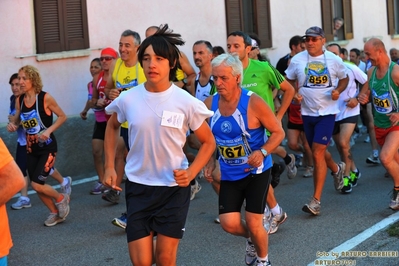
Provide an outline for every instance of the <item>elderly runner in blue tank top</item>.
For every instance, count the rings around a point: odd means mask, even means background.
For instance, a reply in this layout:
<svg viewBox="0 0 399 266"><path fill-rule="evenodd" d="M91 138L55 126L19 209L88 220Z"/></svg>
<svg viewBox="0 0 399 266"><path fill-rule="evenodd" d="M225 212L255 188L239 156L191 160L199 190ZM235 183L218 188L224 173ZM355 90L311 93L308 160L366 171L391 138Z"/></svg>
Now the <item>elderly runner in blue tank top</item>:
<svg viewBox="0 0 399 266"><path fill-rule="evenodd" d="M275 116L272 110L263 99L254 93L241 88L243 73L242 63L238 57L230 54L223 54L212 60L212 72L217 90L217 94L211 96L205 100L205 104L215 113L210 122L211 128L216 140L219 153L219 159L221 175L221 181L219 199L219 215L222 228L231 234L247 238L245 261L247 265L253 265L256 261L257 265L271 265L268 259L268 235L263 225L263 215L270 179L270 172L272 164L272 159L269 152L274 150L284 138L284 132L279 121ZM215 158L212 158L205 169L205 175L209 178L215 167ZM246 201L245 212L245 222L241 220L241 208L244 201ZM272 134L267 137L265 128Z"/></svg>
<svg viewBox="0 0 399 266"><path fill-rule="evenodd" d="M326 179L327 167L332 171L336 190L341 190L343 186L343 175L345 168L345 163L341 162L338 166L333 160L327 149L327 146L331 139L335 122L335 116L339 111L339 105L338 101L340 94L346 87L348 83L347 71L341 59L324 48L325 38L324 31L320 28L315 26L306 30L304 37L305 41L306 50L297 54L292 58L289 66L286 72L286 77L299 92L295 99L301 103L301 111L305 134L312 151L314 163L314 193L310 203L305 205L302 210L314 215L319 215L321 206L320 203L323 187Z"/></svg>
<svg viewBox="0 0 399 266"><path fill-rule="evenodd" d="M370 91L372 103L374 107L374 112L373 112L376 136L377 141L381 148L380 158L381 162L393 180L394 186L389 206L392 210L399 210L399 155L398 151L399 147L399 84L399 67L395 62L391 62L387 54L384 43L375 37L365 43L364 50L366 56L370 61L373 67L368 70L368 83L363 88L358 98L361 104L368 103Z"/></svg>

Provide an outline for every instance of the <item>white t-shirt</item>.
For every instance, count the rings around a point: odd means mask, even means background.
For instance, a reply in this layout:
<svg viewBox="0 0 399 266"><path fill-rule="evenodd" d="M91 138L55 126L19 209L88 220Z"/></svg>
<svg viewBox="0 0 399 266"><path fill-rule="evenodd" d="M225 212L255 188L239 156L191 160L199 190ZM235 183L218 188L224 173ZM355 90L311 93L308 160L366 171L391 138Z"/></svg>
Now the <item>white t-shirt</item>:
<svg viewBox="0 0 399 266"><path fill-rule="evenodd" d="M345 78L347 74L346 69L341 58L328 51L324 51L322 55L315 57L310 56L306 50L295 55L292 59L286 71L286 75L287 79L298 80L299 92L303 97L301 104L301 114L311 116L321 116L339 113L338 102L331 99L331 93L336 87L339 80Z"/></svg>
<svg viewBox="0 0 399 266"><path fill-rule="evenodd" d="M183 147L186 141L186 132L190 129L195 131L204 123L205 119L212 116L214 113L206 108L205 104L180 88L172 84L170 88L165 91L157 93L148 92L145 88L145 83L135 87L135 89L126 91L120 94L106 109L107 113L117 112L117 118L120 123L126 121L128 122L129 145L130 149L126 160L125 173L130 181L151 186L177 186L173 174L173 170L178 169L184 169L188 168L188 161L183 151Z"/></svg>
<svg viewBox="0 0 399 266"><path fill-rule="evenodd" d="M347 72L349 79L348 85L344 91L340 95L338 101L340 112L336 116L335 121L339 121L352 116L359 115L360 111L360 104L353 108L348 107L346 106L347 102L346 101L357 96L359 92L357 87L356 80L361 84L367 83L367 75L358 67L354 64L348 62L344 62L344 63L348 70Z"/></svg>
<svg viewBox="0 0 399 266"><path fill-rule="evenodd" d="M366 64L364 62L360 60L358 67L365 73L366 73Z"/></svg>

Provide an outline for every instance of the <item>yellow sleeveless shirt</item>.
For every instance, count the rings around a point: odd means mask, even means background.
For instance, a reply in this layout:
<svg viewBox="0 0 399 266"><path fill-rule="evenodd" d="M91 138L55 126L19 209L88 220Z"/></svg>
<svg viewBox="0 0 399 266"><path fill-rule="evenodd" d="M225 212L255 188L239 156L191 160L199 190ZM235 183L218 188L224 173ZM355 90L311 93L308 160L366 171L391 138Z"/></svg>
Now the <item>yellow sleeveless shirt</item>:
<svg viewBox="0 0 399 266"><path fill-rule="evenodd" d="M127 67L119 57L115 63L115 67L112 76L114 83L115 88L122 90L121 91L125 91L135 87L136 86L145 82L146 78L143 70L139 62L133 67ZM128 123L124 122L121 126L128 129Z"/></svg>

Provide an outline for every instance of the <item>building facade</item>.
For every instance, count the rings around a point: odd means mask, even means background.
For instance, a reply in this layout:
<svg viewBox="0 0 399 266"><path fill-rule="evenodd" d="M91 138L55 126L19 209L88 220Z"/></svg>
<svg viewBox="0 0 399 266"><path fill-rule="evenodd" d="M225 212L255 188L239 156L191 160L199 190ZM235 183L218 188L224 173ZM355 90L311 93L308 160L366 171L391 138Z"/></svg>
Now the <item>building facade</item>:
<svg viewBox="0 0 399 266"><path fill-rule="evenodd" d="M90 79L89 66L92 59L99 56L100 49L108 46L118 49L119 35L126 29L136 30L144 39L145 29L149 26L167 23L176 32L181 33L186 42L182 49L191 60L191 48L193 43L200 39L208 40L214 45L225 47L227 32L237 29L259 33L263 50L267 54L272 64L276 64L279 58L289 52L288 41L294 35L303 35L307 28L315 25L323 27L327 35L332 29L332 18L343 17L345 21L339 43L347 49L356 48L362 49L365 40L375 35L383 40L387 48L399 47L399 41L396 37L398 20L397 15L397 0L363 1L339 0L309 0L305 1L289 0L280 1L274 0L177 0L165 2L158 0L45 0L1 0L0 5L1 12L0 21L2 35L0 49L0 83L4 88L0 93L1 99L8 99L10 92L7 88L9 77L23 65L30 64L38 67L43 77L44 89L55 97L68 116L77 115L82 109L86 100L86 84ZM7 104L1 104L0 109L0 123L6 122ZM74 35L84 36L83 47ZM44 27L49 32L43 35L43 25L47 21L50 26ZM80 31L79 23L86 24L86 30ZM61 39L65 44L54 43L52 39ZM74 13L77 8L84 14L83 23L79 12ZM70 26L58 21L70 19ZM58 31L61 36L53 33ZM77 21L78 26L72 25Z"/></svg>
<svg viewBox="0 0 399 266"><path fill-rule="evenodd" d="M375 36L382 39L388 49L394 47L399 48L398 32L399 28L399 0L283 0L174 0L170 1L152 0L0 0L0 15L0 82L1 86L0 97L3 102L0 106L0 134L13 152L15 146L16 134L8 134L5 129L7 119L9 99L11 93L8 83L10 76L23 66L29 64L38 67L43 79L44 90L52 94L68 117L68 122L56 132L62 152L57 167L62 170L68 167L70 175L85 174L84 167L94 170L91 157L91 134L94 121L92 116L86 121L82 121L79 116L87 99L87 84L91 79L89 68L91 60L99 56L101 48L112 47L117 50L121 33L127 29L135 30L144 38L145 29L150 26L168 23L170 28L181 34L186 43L180 50L187 54L193 65L191 48L194 42L201 39L210 41L214 45L226 47L226 37L229 31L240 30L257 33L262 43L262 52L266 53L272 64L276 64L278 59L289 52L288 42L293 35L303 35L307 28L314 26L323 27L329 40L333 42L333 18L341 17L345 20L338 37L338 43L349 50L353 48L362 49L366 39ZM75 162L71 165L70 154L75 154Z"/></svg>

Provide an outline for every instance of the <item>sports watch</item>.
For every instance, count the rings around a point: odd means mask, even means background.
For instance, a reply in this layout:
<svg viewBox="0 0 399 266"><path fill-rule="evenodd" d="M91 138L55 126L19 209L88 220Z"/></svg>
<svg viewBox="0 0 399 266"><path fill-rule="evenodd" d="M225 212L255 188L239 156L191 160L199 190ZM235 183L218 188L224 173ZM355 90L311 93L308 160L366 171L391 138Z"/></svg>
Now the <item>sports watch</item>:
<svg viewBox="0 0 399 266"><path fill-rule="evenodd" d="M265 149L261 148L260 150L262 153L265 158L268 154L268 153Z"/></svg>

